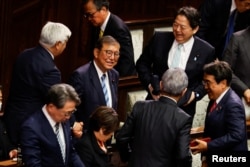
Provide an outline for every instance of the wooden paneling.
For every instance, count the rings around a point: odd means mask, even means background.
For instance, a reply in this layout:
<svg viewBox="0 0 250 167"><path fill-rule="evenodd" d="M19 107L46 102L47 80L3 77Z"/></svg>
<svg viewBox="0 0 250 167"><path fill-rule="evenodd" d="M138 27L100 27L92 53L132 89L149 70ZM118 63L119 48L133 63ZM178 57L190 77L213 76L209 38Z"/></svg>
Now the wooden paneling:
<svg viewBox="0 0 250 167"><path fill-rule="evenodd" d="M19 53L25 49L37 45L40 32L43 25L48 21L53 21L60 22L68 26L72 30L72 35L63 54L55 60L58 67L61 71L63 81L66 82L69 76L74 69L88 61L90 54L89 46L90 34L91 29L87 20L82 18L82 13L81 0L4 0L0 0L0 64L0 84L3 85L3 89L4 101L8 95L8 92L12 67L15 60ZM171 24L175 11L180 7L186 4L198 7L200 0L178 0L174 1L170 0L158 0L154 1L148 0L110 0L110 8L113 13L119 16L128 24L129 28L134 29L142 27L144 31L144 46L151 36L153 28L157 26L162 26ZM125 92L127 88L123 86L120 87L120 92ZM130 78L128 81L121 81L124 82L131 82Z"/></svg>

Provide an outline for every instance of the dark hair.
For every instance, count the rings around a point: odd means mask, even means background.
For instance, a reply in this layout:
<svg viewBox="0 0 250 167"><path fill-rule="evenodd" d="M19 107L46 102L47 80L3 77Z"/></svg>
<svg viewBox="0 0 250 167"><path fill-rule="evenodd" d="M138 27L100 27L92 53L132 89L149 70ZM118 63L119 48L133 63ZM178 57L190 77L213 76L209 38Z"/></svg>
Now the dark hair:
<svg viewBox="0 0 250 167"><path fill-rule="evenodd" d="M60 83L62 84L56 84L52 86L51 87L48 92L46 98L46 104L51 104L51 103L57 107L58 109L63 108L66 102L69 101L74 101L78 106L81 102L81 101L78 95L73 87L67 84L66 84Z"/></svg>
<svg viewBox="0 0 250 167"><path fill-rule="evenodd" d="M100 50L102 49L104 43L105 44L116 44L120 45L118 41L114 38L112 36L106 35L108 36L104 36L101 38L99 38L95 45L95 49L96 48Z"/></svg>
<svg viewBox="0 0 250 167"><path fill-rule="evenodd" d="M209 75L213 75L215 79L216 82L218 83L225 79L227 82L228 87L231 83L232 79L232 74L233 74L232 70L227 62L223 61L216 61L205 65L203 69L204 73Z"/></svg>
<svg viewBox="0 0 250 167"><path fill-rule="evenodd" d="M99 131L101 127L102 129L103 127L103 131L104 135L107 135L117 130L119 126L119 122L118 115L114 109L110 107L104 106L100 106L91 114L89 124L89 131Z"/></svg>
<svg viewBox="0 0 250 167"><path fill-rule="evenodd" d="M83 5L87 4L88 2L93 1L93 2L95 5L97 10L100 10L103 6L107 8L106 9L110 10L109 9L109 1L107 0L83 0L82 3L83 1Z"/></svg>
<svg viewBox="0 0 250 167"><path fill-rule="evenodd" d="M189 6L185 6L185 7L180 8L177 12L175 16L175 19L178 15L182 15L185 16L188 20L190 24L190 25L192 28L193 29L200 25L201 19L200 15L198 11L198 10L193 7Z"/></svg>

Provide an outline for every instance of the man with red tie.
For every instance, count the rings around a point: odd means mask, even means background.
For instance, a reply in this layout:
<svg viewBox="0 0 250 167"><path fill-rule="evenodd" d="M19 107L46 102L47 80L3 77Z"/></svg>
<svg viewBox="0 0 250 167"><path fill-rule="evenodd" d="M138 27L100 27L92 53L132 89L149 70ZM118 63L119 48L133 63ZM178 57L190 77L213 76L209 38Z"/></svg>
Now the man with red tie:
<svg viewBox="0 0 250 167"><path fill-rule="evenodd" d="M211 156L216 152L233 153L238 152L247 151L247 139L246 128L245 113L243 105L239 97L230 87L231 82L232 78L232 71L228 63L222 61L218 61L210 63L204 66L204 74L203 81L204 87L207 92L210 101L207 109L207 113L205 121L204 137L210 137L212 141L208 142L196 139L197 145L190 148L194 154L202 152L202 156L203 164L208 163L209 167L214 165L211 161ZM213 105L215 102L216 106Z"/></svg>

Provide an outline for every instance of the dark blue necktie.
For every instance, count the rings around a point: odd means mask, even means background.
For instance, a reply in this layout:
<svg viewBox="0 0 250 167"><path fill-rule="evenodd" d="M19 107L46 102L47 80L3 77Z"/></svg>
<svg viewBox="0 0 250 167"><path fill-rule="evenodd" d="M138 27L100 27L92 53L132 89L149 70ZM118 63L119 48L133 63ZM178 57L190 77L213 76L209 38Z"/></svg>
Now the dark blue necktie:
<svg viewBox="0 0 250 167"><path fill-rule="evenodd" d="M231 14L229 18L227 29L226 40L225 39L224 51L225 49L226 48L231 37L234 32L234 28L235 18L237 11L236 13L236 8Z"/></svg>

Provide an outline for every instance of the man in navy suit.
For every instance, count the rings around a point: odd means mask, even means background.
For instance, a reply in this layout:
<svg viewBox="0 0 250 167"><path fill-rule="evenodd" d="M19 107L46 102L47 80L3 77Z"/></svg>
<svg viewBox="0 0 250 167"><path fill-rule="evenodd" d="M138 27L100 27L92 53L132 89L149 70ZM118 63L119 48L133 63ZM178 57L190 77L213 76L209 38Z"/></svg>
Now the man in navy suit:
<svg viewBox="0 0 250 167"><path fill-rule="evenodd" d="M196 35L205 40L215 47L216 57L222 60L222 56L226 43L226 38L231 26L233 28L232 32L235 32L244 29L249 25L250 21L250 0L204 0L199 10L201 15L201 22L199 30ZM233 16L232 24L230 24L230 17L235 10L235 14ZM230 33L228 39L230 39Z"/></svg>
<svg viewBox="0 0 250 167"><path fill-rule="evenodd" d="M204 137L210 137L211 141L207 143L204 141L196 139L198 145L191 148L194 154L201 152L204 153L203 164L207 163L209 167L215 164L211 164L211 154L220 152L232 154L236 152L243 152L248 150L247 145L247 141L246 124L244 107L240 98L230 87L232 79L232 71L228 63L216 61L216 62L211 63L204 66L204 73L203 82L209 98L210 100L207 111L205 122Z"/></svg>
<svg viewBox="0 0 250 167"><path fill-rule="evenodd" d="M196 101L201 99L205 95L205 91L202 84L202 79L203 73L202 69L204 64L213 61L214 57L214 49L211 45L197 37L193 35L198 31L199 27L200 19L199 14L197 10L191 7L184 7L179 9L175 18L173 25L173 32L156 32L152 38L149 43L144 49L142 54L139 58L136 64L137 71L139 75L139 79L149 93L147 99L158 98L152 92L153 90L151 85L152 75L157 75L160 79L164 72L168 69L174 67L179 67L185 70L187 74L189 81L188 89L185 94L180 100L178 104L182 109L192 116L194 116L195 112ZM183 46L179 49L181 54L179 60L175 61L178 55L176 57L176 53L178 50L178 46ZM180 63L176 65L174 62Z"/></svg>
<svg viewBox="0 0 250 167"><path fill-rule="evenodd" d="M75 117L77 121L83 121L85 130L88 126L89 117L94 110L99 106L107 106L111 107L115 109L117 108L118 98L118 91L119 73L113 68L117 63L120 56L120 51L119 53L120 46L117 40L110 36L104 36L98 40L96 44L95 48L93 52L94 56L94 60L80 67L74 71L69 80L69 82L76 90L80 97L82 102L75 113ZM105 80L106 92L103 91L102 78L103 74L105 74ZM106 101L105 97L110 98Z"/></svg>
<svg viewBox="0 0 250 167"><path fill-rule="evenodd" d="M91 38L93 45L94 45L100 36L105 35L109 35L113 37L119 42L121 47L120 50L120 57L118 62L115 68L119 73L120 76L128 76L136 74L135 68L134 55L132 40L130 32L126 24L117 16L113 14L109 11L109 1L107 0L83 0L84 16L91 22L94 27L93 28L93 33Z"/></svg>
<svg viewBox="0 0 250 167"><path fill-rule="evenodd" d="M72 86L65 84L54 84L48 92L45 105L41 109L34 112L29 118L25 120L21 127L21 149L23 161L26 167L32 167L36 166L47 167L84 167L84 165L75 151L72 144L72 140L70 124L69 120L76 108L75 107L81 102L78 95Z"/></svg>
<svg viewBox="0 0 250 167"><path fill-rule="evenodd" d="M49 22L43 26L40 36L39 45L33 48L25 50L18 56L13 68L12 78L10 86L10 90L6 105L4 116L7 131L10 137L11 142L15 145L19 144L19 140L20 126L25 119L38 109L42 107L45 102L45 96L51 86L57 83L61 83L61 75L59 70L54 63L54 59L62 53L66 47L67 42L71 35L71 32L68 27L60 23Z"/></svg>
<svg viewBox="0 0 250 167"><path fill-rule="evenodd" d="M192 123L192 118L186 113L178 107L177 102L185 92L187 90L188 80L186 73L181 68L174 68L172 69L168 69L164 74L161 81L161 96L158 101L151 100L136 102L131 113L127 119L123 127L116 133L116 139L122 160L125 161L129 158L129 166L134 167L152 167L156 166L160 167L191 167L192 159L191 152L189 147L190 137L190 131ZM131 144L132 151L130 157L126 157L127 145Z"/></svg>

